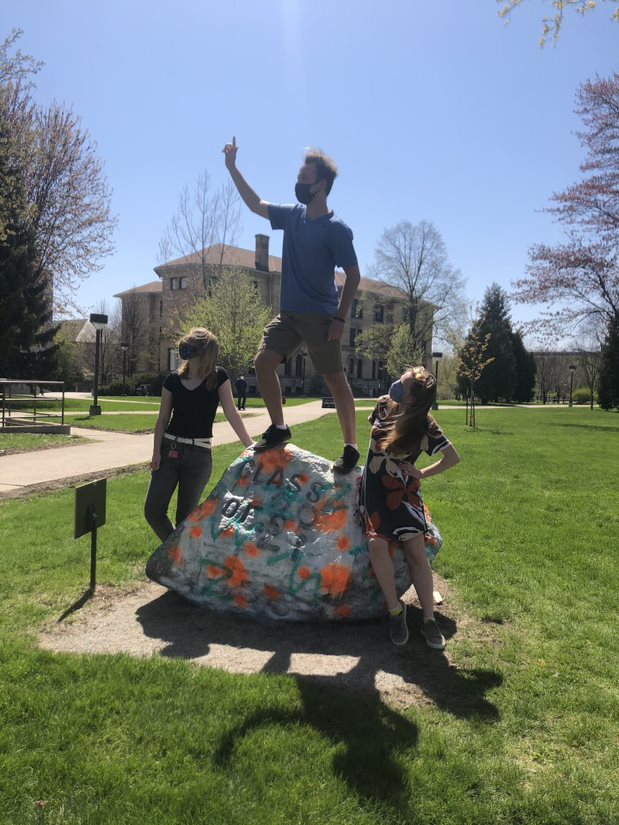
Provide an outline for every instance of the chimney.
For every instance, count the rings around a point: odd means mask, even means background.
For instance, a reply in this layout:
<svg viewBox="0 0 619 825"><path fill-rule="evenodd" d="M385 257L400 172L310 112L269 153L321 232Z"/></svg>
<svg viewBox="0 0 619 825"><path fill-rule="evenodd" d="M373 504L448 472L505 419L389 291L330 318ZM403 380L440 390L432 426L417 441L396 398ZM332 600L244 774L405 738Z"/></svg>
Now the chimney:
<svg viewBox="0 0 619 825"><path fill-rule="evenodd" d="M260 271L269 272L269 235L257 234L255 236L255 268Z"/></svg>

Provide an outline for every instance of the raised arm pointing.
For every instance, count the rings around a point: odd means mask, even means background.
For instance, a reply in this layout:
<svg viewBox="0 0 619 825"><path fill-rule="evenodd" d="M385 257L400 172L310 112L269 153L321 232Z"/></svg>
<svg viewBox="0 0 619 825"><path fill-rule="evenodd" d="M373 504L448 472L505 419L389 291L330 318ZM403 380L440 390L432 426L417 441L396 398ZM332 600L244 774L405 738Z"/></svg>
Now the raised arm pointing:
<svg viewBox="0 0 619 825"><path fill-rule="evenodd" d="M262 200L245 180L239 171L236 166L236 159L238 147L234 136L231 143L227 143L223 150L225 157L225 164L242 199L251 211L265 218L269 218L268 209L268 202Z"/></svg>

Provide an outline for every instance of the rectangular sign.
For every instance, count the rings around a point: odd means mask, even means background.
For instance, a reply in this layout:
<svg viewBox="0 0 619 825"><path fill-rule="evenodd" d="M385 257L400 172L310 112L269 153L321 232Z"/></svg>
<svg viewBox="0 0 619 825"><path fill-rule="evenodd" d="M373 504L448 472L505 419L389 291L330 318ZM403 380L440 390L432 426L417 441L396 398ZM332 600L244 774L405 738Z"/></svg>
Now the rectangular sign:
<svg viewBox="0 0 619 825"><path fill-rule="evenodd" d="M335 408L336 406L335 402L333 397L323 397L322 402L322 408Z"/></svg>
<svg viewBox="0 0 619 825"><path fill-rule="evenodd" d="M91 513L96 513L96 526L100 527L106 523L106 479L104 478L75 488L75 527L74 538L78 538L92 531L94 524Z"/></svg>

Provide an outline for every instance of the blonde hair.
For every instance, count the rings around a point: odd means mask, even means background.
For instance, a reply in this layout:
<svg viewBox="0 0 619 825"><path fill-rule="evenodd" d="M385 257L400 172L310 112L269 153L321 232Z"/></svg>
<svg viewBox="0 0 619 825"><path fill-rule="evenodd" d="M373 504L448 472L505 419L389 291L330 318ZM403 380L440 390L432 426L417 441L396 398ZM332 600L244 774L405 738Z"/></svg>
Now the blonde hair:
<svg viewBox="0 0 619 825"><path fill-rule="evenodd" d="M199 347L200 351L197 357L199 358L197 369L198 376L206 380L206 385L209 390L215 389L217 384L216 373L216 369L219 352L219 348L218 341L215 335L206 328L193 328L178 341L177 347L180 347L184 343L190 344ZM179 376L184 376L188 372L189 366L188 361L184 361L178 371Z"/></svg>
<svg viewBox="0 0 619 825"><path fill-rule="evenodd" d="M427 430L430 420L429 412L433 405L436 397L436 380L434 375L421 366L410 368L401 378L408 375L412 376L413 382L411 390L412 401L396 419L383 441L382 446L384 451L409 454L417 447L420 439ZM397 403L390 401L390 412L396 413Z"/></svg>

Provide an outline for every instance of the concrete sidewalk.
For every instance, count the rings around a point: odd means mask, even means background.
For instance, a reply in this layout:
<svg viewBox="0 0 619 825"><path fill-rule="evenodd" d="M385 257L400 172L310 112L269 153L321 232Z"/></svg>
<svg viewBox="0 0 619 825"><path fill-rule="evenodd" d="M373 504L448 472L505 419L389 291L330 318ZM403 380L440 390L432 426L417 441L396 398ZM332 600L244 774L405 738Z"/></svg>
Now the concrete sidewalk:
<svg viewBox="0 0 619 825"><path fill-rule="evenodd" d="M152 454L153 434L130 434L90 430L72 427L72 433L88 439L89 444L14 454L0 457L0 497L35 485L48 484L78 477L137 465L149 462ZM285 408L286 421L291 427L336 412L332 409L322 409L321 400ZM226 420L213 425L213 442L215 446L231 443L239 440ZM265 411L243 420L251 436L257 438L271 423L268 415ZM239 454L243 448L239 442Z"/></svg>

